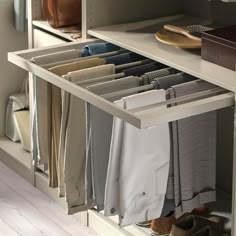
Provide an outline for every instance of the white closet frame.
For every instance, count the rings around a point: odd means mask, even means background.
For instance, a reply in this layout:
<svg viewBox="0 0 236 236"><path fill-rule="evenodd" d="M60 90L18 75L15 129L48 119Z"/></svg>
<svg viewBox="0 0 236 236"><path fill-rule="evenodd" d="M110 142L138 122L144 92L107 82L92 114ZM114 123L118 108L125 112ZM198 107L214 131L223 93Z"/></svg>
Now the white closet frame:
<svg viewBox="0 0 236 236"><path fill-rule="evenodd" d="M172 121L234 105L235 105L236 79L236 74L235 72L202 60L199 56L182 50L158 44L154 39L145 34L140 34L130 32L140 26L144 27L154 24L166 21L167 17L161 18L158 13L157 19L151 20L146 20L149 15L154 16L156 10L141 1L133 0L128 3L127 0L114 1L112 0L82 0L82 14L83 18L82 31L82 39L76 42L70 43L63 45L50 47L39 49L31 49L13 53L9 53L9 61L39 77L104 110L126 121L139 128L144 128L163 123ZM33 56L42 55L46 53L55 52L73 48L80 48L85 44L89 43L90 39L90 35L108 42L110 42L157 61L202 79L227 90L229 92L208 98L204 98L175 107L161 110L163 111L142 116L126 111L87 91L61 78L30 62L30 60ZM139 228L131 226L121 230L114 222L117 218L106 218L102 214L91 211L87 211L81 217L84 224L89 226L102 235L106 236L115 235L145 235L144 231ZM48 25L34 19L41 18L41 13L38 0L28 0L29 18L29 48L32 48L33 30L35 26L43 29L58 36L66 39L65 35L61 35L58 31L47 27ZM232 236L236 235L236 159L236 110L234 116L234 143L233 186L232 227ZM39 188L58 201L55 191L48 188L46 178L39 173L35 173L35 186ZM171 14L175 14L177 18L182 16L177 14L181 9L177 2L170 1L169 6L164 0L160 0L160 15L167 11ZM142 22L136 23L112 25L139 19L139 13L142 14ZM115 12L111 15L108 10L116 1L115 7L119 6ZM157 0L150 0L150 6L155 6ZM132 7L133 2L137 3L132 11L126 8ZM204 4L204 0L198 2L198 5ZM186 0L178 0L182 3ZM206 14L209 9L207 7Z"/></svg>

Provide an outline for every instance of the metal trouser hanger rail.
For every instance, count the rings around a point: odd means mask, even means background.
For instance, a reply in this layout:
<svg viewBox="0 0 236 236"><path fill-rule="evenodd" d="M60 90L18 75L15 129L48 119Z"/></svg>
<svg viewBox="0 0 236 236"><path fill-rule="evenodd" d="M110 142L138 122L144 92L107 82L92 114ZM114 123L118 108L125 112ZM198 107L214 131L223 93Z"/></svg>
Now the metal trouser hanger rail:
<svg viewBox="0 0 236 236"><path fill-rule="evenodd" d="M102 77L95 78L87 81L82 81L78 83L78 85L83 86L84 86L89 83L90 84L92 83L103 82L120 78L124 77L127 75L123 72L119 73L113 75L110 75ZM140 65L146 64L153 61L152 60L148 59L147 59L145 60L134 62L129 63L117 66L115 66L115 69L119 68L120 69L124 69L137 66Z"/></svg>
<svg viewBox="0 0 236 236"><path fill-rule="evenodd" d="M215 95L224 93L228 92L228 91L222 88L216 87L218 88L215 88L207 90L200 92L199 92L184 96L172 99L162 102L146 106L145 106L135 109L130 110L130 112L134 112L135 113L139 112L144 111L162 106L165 106L173 104L179 102L186 102L190 101L194 99L199 99L207 96L208 97L215 96Z"/></svg>
<svg viewBox="0 0 236 236"><path fill-rule="evenodd" d="M46 69L56 66L69 63L75 62L88 59L95 58L99 57L102 58L110 56L112 56L127 52L127 50L123 49L121 49L121 50L109 52L96 55L81 57L77 57L79 58L72 59L61 61L56 62L42 65L41 66Z"/></svg>
<svg viewBox="0 0 236 236"><path fill-rule="evenodd" d="M140 92L150 90L159 88L158 87L158 83L155 79L151 84L142 86L129 89L125 89L125 90L115 92L102 95L101 97L105 98L106 99L111 99L112 97L123 96L127 95L128 94Z"/></svg>

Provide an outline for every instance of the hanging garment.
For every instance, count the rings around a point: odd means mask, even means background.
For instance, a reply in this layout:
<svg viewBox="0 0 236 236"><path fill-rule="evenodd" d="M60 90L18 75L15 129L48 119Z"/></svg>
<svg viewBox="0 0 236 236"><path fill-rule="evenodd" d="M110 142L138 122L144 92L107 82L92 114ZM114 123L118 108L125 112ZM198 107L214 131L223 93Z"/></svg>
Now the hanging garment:
<svg viewBox="0 0 236 236"><path fill-rule="evenodd" d="M159 77L155 79L154 77L159 75L158 74L157 72L152 73L149 74L149 79L154 80L154 79L157 81L159 90L160 89L164 89L166 90L173 86L180 84L181 84L195 80L197 78L182 72L175 74L171 74L167 76ZM172 173L173 173L173 166L171 161L170 164L170 169L168 181L167 194L166 193L167 199L174 199L174 194L173 185L174 181ZM170 136L172 137L173 134L172 133L171 126L170 128ZM169 212L166 212L164 211L163 213L164 215ZM173 145L171 145L171 150L173 147ZM175 69L171 69L173 73L173 71Z"/></svg>
<svg viewBox="0 0 236 236"><path fill-rule="evenodd" d="M89 86L89 89L94 93L98 95L101 95L115 92L125 90L123 89L134 88L140 86L141 80L139 77L135 76L129 76L127 77L121 78L114 80L101 83ZM115 96L114 98L113 96L113 100L116 100Z"/></svg>
<svg viewBox="0 0 236 236"><path fill-rule="evenodd" d="M26 0L14 0L14 5L15 23L15 29L19 32L25 32L27 28L27 4Z"/></svg>
<svg viewBox="0 0 236 236"><path fill-rule="evenodd" d="M106 63L111 64L120 65L130 63L135 61L139 61L144 59L144 57L134 53L130 52L126 52L121 54L108 57L105 58L106 62Z"/></svg>
<svg viewBox="0 0 236 236"><path fill-rule="evenodd" d="M91 44L87 45L82 49L83 53L83 56L90 56L104 53L120 50L120 47L112 44L110 43L94 43L96 44Z"/></svg>
<svg viewBox="0 0 236 236"><path fill-rule="evenodd" d="M90 138L88 139L89 143L89 150L87 154L86 176L87 178L86 188L90 190L87 194L87 201L93 205L97 205L97 210L100 211L104 209L104 202L105 188L107 173L107 169L109 158L110 145L112 130L112 125L113 117L109 114L94 106L90 105L87 109L88 118L88 134ZM86 89L98 95L109 93L125 89L136 87L140 86L140 78L131 76L124 78L115 80L90 86ZM111 99L114 100L118 100L118 96Z"/></svg>
<svg viewBox="0 0 236 236"><path fill-rule="evenodd" d="M62 110L61 123L59 148L58 167L59 192L59 196L64 197L65 195L64 173L65 151L65 140L68 121L69 108L70 100L70 94L66 92L62 91ZM63 77L65 78L72 82L81 80L85 81L89 81L89 80L94 78L99 77L110 75L115 73L115 67L116 66L107 64L108 65L103 65L99 66L72 72Z"/></svg>
<svg viewBox="0 0 236 236"><path fill-rule="evenodd" d="M144 84L149 84L155 79L161 77L167 76L173 74L179 73L180 72L175 69L168 67L166 68L165 68L157 70L144 73L144 75L142 75L142 78L144 82Z"/></svg>
<svg viewBox="0 0 236 236"><path fill-rule="evenodd" d="M216 111L211 112L183 119L172 123L173 143L172 163L173 167L174 185L174 195L176 208L175 210L177 217L187 212L191 212L195 208L216 200L216 194L215 190L216 184ZM206 82L199 80L175 86L169 90L170 94L170 98L176 98L193 93L215 88L215 86Z"/></svg>
<svg viewBox="0 0 236 236"><path fill-rule="evenodd" d="M115 117L113 118L112 133L110 147L108 167L107 168L107 173L105 189L104 206L104 215L106 216L110 216L119 215L120 211L119 179L120 169L120 160L122 149L122 145L124 125L124 121L119 118ZM113 102L118 106L122 108L125 108L125 103L123 99Z"/></svg>
<svg viewBox="0 0 236 236"><path fill-rule="evenodd" d="M108 171L107 177L105 203L105 215L112 215L118 213L120 216L120 225L125 226L137 222L153 219L160 216L163 207L166 191L169 168L170 146L170 141L168 124L161 125L156 127L140 130L129 124L116 119L114 119L113 130ZM136 108L145 105L156 104L154 103L165 101L166 94L164 90L154 90L124 98L124 107L128 110Z"/></svg>
<svg viewBox="0 0 236 236"><path fill-rule="evenodd" d="M151 62L153 63L149 63L144 65L137 66L123 70L121 71L127 76L142 76L144 73L157 70L167 67L161 64L156 62ZM118 70L117 72L119 72Z"/></svg>
<svg viewBox="0 0 236 236"><path fill-rule="evenodd" d="M74 59L82 57L82 50L72 49L69 50L58 52L47 54L46 54L32 58L32 60L35 64L40 65L48 64L57 62L62 61L71 60L69 59Z"/></svg>
<svg viewBox="0 0 236 236"><path fill-rule="evenodd" d="M197 79L197 78L190 75L186 74L182 72L179 73L162 77L157 78L156 80L158 84L158 88L161 89L167 90L168 89L172 86L178 85L181 84L192 81Z"/></svg>
<svg viewBox="0 0 236 236"><path fill-rule="evenodd" d="M167 90L168 89L172 86L192 81L197 79L197 78L182 72L177 73L159 77L160 75L164 75L165 71L173 73L177 71L173 69L168 68L170 69L163 69L162 72L158 73L158 71L154 72L155 73L149 72L148 76L150 81L156 80L158 84L158 88ZM174 190L173 188L174 184L173 169L173 165L171 160L170 162L170 167L168 181L166 195L165 203L162 212L162 216L166 216L168 214L172 211L175 211L174 196ZM173 137L172 129L171 128L171 124L169 124L170 126L170 137ZM171 142L171 148L170 157L171 159L172 148L173 150L173 145Z"/></svg>
<svg viewBox="0 0 236 236"><path fill-rule="evenodd" d="M71 59L60 61L50 63L46 64L43 64L42 67L46 69L48 69L56 66L60 66L61 65L70 63L79 61L84 60L95 58L98 58L97 54L92 56L86 56L78 58ZM118 55L123 53L125 53L123 52L127 50L120 50L118 51L114 51L101 54L99 54L99 58L102 58L109 57L114 55Z"/></svg>
<svg viewBox="0 0 236 236"><path fill-rule="evenodd" d="M33 83L34 91L34 97L33 122L34 132L33 136L34 136L33 140L36 140L36 144L34 141L34 147L33 147L35 155L37 156L35 161L41 164L47 164L49 159L50 154L51 126L51 110L51 85L47 82L39 78L34 77ZM73 49L65 51L49 54L32 58L32 60L35 64L40 65L57 61L61 60L65 60L79 58L82 54L82 52L78 50Z"/></svg>
<svg viewBox="0 0 236 236"><path fill-rule="evenodd" d="M83 69L92 67L106 64L106 62L104 58L87 58L87 59L70 63L57 66L50 68L49 71L51 71L51 72L61 76L64 75L68 74L67 73Z"/></svg>
<svg viewBox="0 0 236 236"><path fill-rule="evenodd" d="M140 130L125 122L124 125L122 150L120 164L119 188L120 194L120 225L124 226L135 223L156 218L160 216L163 208L166 191L169 170L170 148L170 140L168 124L158 125L160 126ZM166 99L166 92L163 90L153 90L141 94L135 95L125 98L125 108L128 110L139 107L143 105L153 104L167 100ZM161 109L164 107L153 109L156 110Z"/></svg>
<svg viewBox="0 0 236 236"><path fill-rule="evenodd" d="M83 100L69 94L69 104L67 104L69 111L67 119L65 143L64 163L64 179L65 185L66 199L68 206L68 213L71 214L76 212L83 211L87 209L85 202L85 172L86 150L86 116L85 112L86 104ZM77 83L80 81L88 80L95 77L99 75L106 75L114 73L114 65L106 65L102 67L95 67L90 69L73 72L67 75L73 83Z"/></svg>
<svg viewBox="0 0 236 236"><path fill-rule="evenodd" d="M52 133L51 140L51 154L49 160L49 183L51 187L58 187L58 170L57 172L58 164L59 141L60 137L61 117L62 112L61 109L62 105L61 96L61 89L57 87L52 85L51 90L51 135ZM105 60L100 58L91 58L93 59L89 59L57 66L49 69L49 71L60 76L64 75L72 71L74 71L101 65L105 64Z"/></svg>
<svg viewBox="0 0 236 236"><path fill-rule="evenodd" d="M185 75L182 73L177 74L173 76L172 75L166 76L163 75L166 75L176 72L176 70L173 70L169 68L165 68L167 69L161 69L159 73L158 71L149 72L153 82L154 79L156 79L157 83L157 86L161 89L165 88L169 86L174 85L195 79L194 77ZM119 214L118 208L119 209L117 197L118 197L118 190L113 188L114 194L112 197L107 197L106 201L108 208L105 208L105 214L110 215L115 215ZM112 143L114 140L114 145L118 146L118 142L121 146L121 137L117 137L117 133L122 133L123 121L118 118L114 118L115 121L113 125L113 129L118 130L120 131L113 132L112 136L113 134ZM117 180L119 172L117 169L111 169L110 171L114 173L117 171L115 176L114 174L114 179L107 179L108 183L110 183L110 186L117 184ZM145 78L146 75L142 76L141 77L140 83L142 83ZM114 151L115 152L111 155L113 156L120 155L119 153ZM109 168L111 168L117 166L117 164L111 164ZM124 104L121 102L117 103L120 104ZM157 78L155 78L154 77L154 73L156 77L157 76ZM109 161L112 163L113 159ZM158 76L164 76L159 78ZM111 150L115 150L112 148L111 146ZM119 148L116 149L119 150Z"/></svg>

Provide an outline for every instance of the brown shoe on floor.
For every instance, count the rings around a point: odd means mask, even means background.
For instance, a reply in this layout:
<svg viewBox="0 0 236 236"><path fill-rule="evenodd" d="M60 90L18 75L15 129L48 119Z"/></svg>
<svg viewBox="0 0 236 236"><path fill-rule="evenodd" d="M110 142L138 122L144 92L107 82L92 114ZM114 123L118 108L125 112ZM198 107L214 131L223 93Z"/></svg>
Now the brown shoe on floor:
<svg viewBox="0 0 236 236"><path fill-rule="evenodd" d="M203 228L208 227L211 229L209 233L214 231L211 231L214 230L217 232L221 231L223 228L222 222L221 222L219 217L203 218L205 217L196 216L192 215L188 215L175 223L172 227L171 231L170 236L187 236L198 235L197 232L201 236L201 231ZM206 232L203 231L202 234L204 236L205 236ZM221 234L213 234L216 235L216 236ZM212 236L212 233L208 235Z"/></svg>
<svg viewBox="0 0 236 236"><path fill-rule="evenodd" d="M193 209L191 213L185 213L181 216L178 219L177 217L177 221L182 219L190 215L194 215L203 217L207 218L210 217L210 211L208 207L202 206L204 207L195 208L194 211Z"/></svg>
<svg viewBox="0 0 236 236"><path fill-rule="evenodd" d="M195 208L191 213L194 215L196 215L204 217L209 217L210 213L210 211L208 207L205 206L201 206L203 207Z"/></svg>
<svg viewBox="0 0 236 236"><path fill-rule="evenodd" d="M176 219L173 213L171 213L171 214L165 217L161 217L157 219L153 220L152 220L150 232L152 236L165 236L170 234L173 223L174 225L176 221Z"/></svg>

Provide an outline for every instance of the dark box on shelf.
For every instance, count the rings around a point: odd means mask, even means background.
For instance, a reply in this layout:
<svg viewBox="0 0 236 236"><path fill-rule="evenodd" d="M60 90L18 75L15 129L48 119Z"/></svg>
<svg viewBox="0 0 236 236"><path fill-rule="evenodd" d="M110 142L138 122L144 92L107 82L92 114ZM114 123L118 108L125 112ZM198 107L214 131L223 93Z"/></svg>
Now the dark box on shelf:
<svg viewBox="0 0 236 236"><path fill-rule="evenodd" d="M202 58L206 60L222 66L230 69L236 71L236 24L235 26L231 26L223 28L212 30L202 33L202 50L201 52Z"/></svg>

